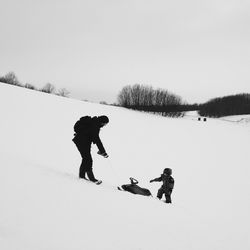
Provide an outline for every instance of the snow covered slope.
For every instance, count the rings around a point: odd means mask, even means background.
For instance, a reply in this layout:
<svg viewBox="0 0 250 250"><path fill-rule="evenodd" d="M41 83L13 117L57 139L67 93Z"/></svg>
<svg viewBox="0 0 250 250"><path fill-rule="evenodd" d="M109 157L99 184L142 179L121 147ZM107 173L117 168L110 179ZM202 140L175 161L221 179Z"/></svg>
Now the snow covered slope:
<svg viewBox="0 0 250 250"><path fill-rule="evenodd" d="M7 85L0 83L0 106L1 112L0 135L0 250L7 250L81 250L118 250L155 250L159 249L192 250L250 249L249 225L250 215L250 167L249 140L250 126L240 126L220 120L210 119L206 122L189 119L171 119L114 107L78 101ZM110 157L105 159L96 154L97 150L93 145L94 169L96 176L105 182L100 187L77 178L81 158L72 141L74 122L83 115L109 115L110 124L101 130L101 137ZM129 176L137 178L141 186L150 189L155 197L160 183L149 183L150 179L158 177L166 166L172 168L176 184L173 194L173 204L169 205L155 199L119 191L115 187L129 182Z"/></svg>
<svg viewBox="0 0 250 250"><path fill-rule="evenodd" d="M229 116L221 118L224 121L233 122L235 123L249 125L250 123L250 115L239 115L237 116Z"/></svg>

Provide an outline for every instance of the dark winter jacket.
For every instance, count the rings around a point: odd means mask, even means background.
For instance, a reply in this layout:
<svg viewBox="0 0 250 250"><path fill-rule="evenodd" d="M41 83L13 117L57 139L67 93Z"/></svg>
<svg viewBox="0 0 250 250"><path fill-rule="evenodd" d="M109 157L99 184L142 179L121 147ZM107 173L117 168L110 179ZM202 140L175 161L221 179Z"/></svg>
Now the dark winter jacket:
<svg viewBox="0 0 250 250"><path fill-rule="evenodd" d="M73 139L74 142L82 147L86 147L86 148L90 147L91 143L92 143L96 144L101 154L102 153L106 153L105 149L99 136L100 129L102 126L97 117L93 117L87 126L85 125L82 130L81 130L77 133L75 135Z"/></svg>
<svg viewBox="0 0 250 250"><path fill-rule="evenodd" d="M161 176L150 181L152 182L157 181L157 182L161 182L162 180L163 184L161 187L164 191L172 191L174 187L174 179L171 175L163 174Z"/></svg>

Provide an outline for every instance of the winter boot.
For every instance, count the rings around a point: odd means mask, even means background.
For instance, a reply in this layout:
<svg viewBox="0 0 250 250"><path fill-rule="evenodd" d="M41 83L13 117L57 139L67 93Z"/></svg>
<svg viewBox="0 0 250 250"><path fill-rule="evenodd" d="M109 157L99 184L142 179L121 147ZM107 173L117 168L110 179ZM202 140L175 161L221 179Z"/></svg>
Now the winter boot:
<svg viewBox="0 0 250 250"><path fill-rule="evenodd" d="M88 170L90 171L87 171L87 175L90 181L95 182L99 181L95 178L95 177L92 170Z"/></svg>

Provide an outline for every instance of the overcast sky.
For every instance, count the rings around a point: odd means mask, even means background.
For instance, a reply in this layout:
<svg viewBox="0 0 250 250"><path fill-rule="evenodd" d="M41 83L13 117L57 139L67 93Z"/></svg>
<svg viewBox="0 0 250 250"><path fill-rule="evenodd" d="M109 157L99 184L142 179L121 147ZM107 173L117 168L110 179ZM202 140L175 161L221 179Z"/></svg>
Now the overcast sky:
<svg viewBox="0 0 250 250"><path fill-rule="evenodd" d="M214 97L244 92L250 93L250 0L244 0L97 0L0 0L1 5L0 26L0 76L4 75L10 71L14 71L22 83L28 82L38 87L43 86L49 82L60 88L65 87L71 92L71 96L94 101L115 102L119 92L125 85L140 84L151 85L155 88L164 88L180 96L189 103L206 101Z"/></svg>

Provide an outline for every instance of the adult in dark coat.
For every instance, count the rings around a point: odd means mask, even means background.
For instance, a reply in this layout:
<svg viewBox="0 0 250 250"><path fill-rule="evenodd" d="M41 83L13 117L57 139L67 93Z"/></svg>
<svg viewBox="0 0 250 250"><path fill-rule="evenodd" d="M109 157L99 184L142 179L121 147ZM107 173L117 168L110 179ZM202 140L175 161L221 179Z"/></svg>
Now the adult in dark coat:
<svg viewBox="0 0 250 250"><path fill-rule="evenodd" d="M160 200L162 197L165 193L166 203L172 203L171 196L172 191L174 186L174 178L170 175L172 175L172 169L168 168L166 168L165 170L164 168L163 174L159 177L149 181L152 182L160 182L162 181L163 183L159 190L158 191L157 196Z"/></svg>
<svg viewBox="0 0 250 250"><path fill-rule="evenodd" d="M82 159L82 161L79 172L79 178L83 178L86 179L86 173L88 178L88 179L93 182L98 182L98 181L95 177L93 171L93 162L91 154L91 144L94 143L98 148L98 154L99 154L107 159L108 155L105 149L99 136L100 129L104 126L109 122L109 120L107 116L100 116L98 117L87 117L89 118L86 123L86 118L85 120L81 118L79 121L79 126L80 126L74 136L73 141L75 144L81 155ZM81 119L82 119L82 123L81 124Z"/></svg>

